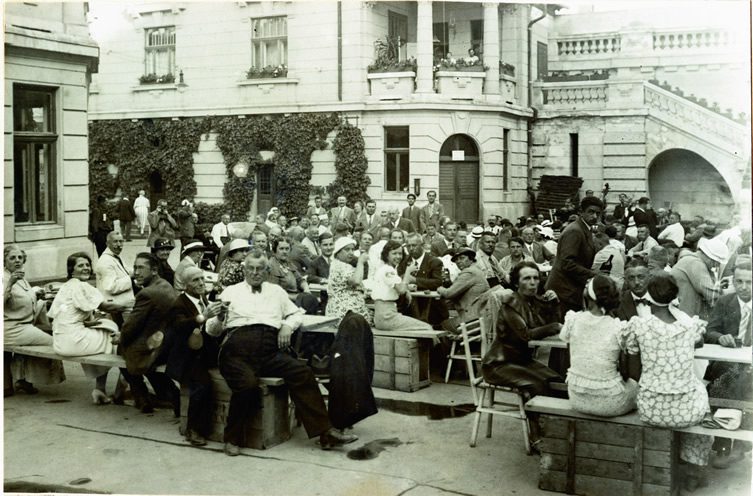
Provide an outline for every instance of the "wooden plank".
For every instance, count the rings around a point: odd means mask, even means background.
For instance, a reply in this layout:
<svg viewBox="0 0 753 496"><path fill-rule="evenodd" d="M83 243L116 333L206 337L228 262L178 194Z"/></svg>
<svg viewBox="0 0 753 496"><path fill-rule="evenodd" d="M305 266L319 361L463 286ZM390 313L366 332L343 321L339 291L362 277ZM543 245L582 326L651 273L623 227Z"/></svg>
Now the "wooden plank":
<svg viewBox="0 0 753 496"><path fill-rule="evenodd" d="M430 339L437 339L448 334L447 331L430 330L420 331L395 331L383 330L372 328L372 332L374 336L396 338Z"/></svg>
<svg viewBox="0 0 753 496"><path fill-rule="evenodd" d="M575 475L575 486L574 493L584 495L602 495L621 496L631 494L631 482L601 477L585 475Z"/></svg>
<svg viewBox="0 0 753 496"><path fill-rule="evenodd" d="M565 418L546 415L542 415L539 419L542 431L542 437L562 439L566 439L568 432L568 422Z"/></svg>
<svg viewBox="0 0 753 496"><path fill-rule="evenodd" d="M641 496L670 496L672 493L671 486L665 485L643 484L642 489Z"/></svg>
<svg viewBox="0 0 753 496"><path fill-rule="evenodd" d="M374 342L374 349L375 355L410 357L417 355L418 343L416 339L397 338L389 339L375 337Z"/></svg>
<svg viewBox="0 0 753 496"><path fill-rule="evenodd" d="M667 468L671 467L671 455L670 451L650 450L644 448L643 459L643 465L646 466L656 467Z"/></svg>
<svg viewBox="0 0 753 496"><path fill-rule="evenodd" d="M387 372L393 372L397 374L403 374L411 376L415 376L415 380L419 380L418 371L417 355L406 357L397 357L385 355L375 355L375 360L374 365L376 370Z"/></svg>
<svg viewBox="0 0 753 496"><path fill-rule="evenodd" d="M592 420L609 423L630 425L643 426L644 424L640 420L637 412L617 417L598 417L577 412L569 407L569 401L565 399L539 395L530 400L526 404L526 410L539 413Z"/></svg>
<svg viewBox="0 0 753 496"><path fill-rule="evenodd" d="M613 446L596 443L580 442L576 446L576 456L599 459L604 460L624 462L633 462L634 450L629 447Z"/></svg>
<svg viewBox="0 0 753 496"><path fill-rule="evenodd" d="M543 490L559 492L564 492L566 485L566 473L561 471L541 470L539 476L539 488Z"/></svg>
<svg viewBox="0 0 753 496"><path fill-rule="evenodd" d="M643 437L644 449L658 450L663 451L669 451L671 444L672 433L670 429L665 429L650 427L643 427Z"/></svg>
<svg viewBox="0 0 753 496"><path fill-rule="evenodd" d="M634 476L634 472L640 472L640 470L634 470L634 466L632 463L620 462L616 462L587 458L577 457L575 460L576 474L594 476L628 481L632 480ZM640 492L633 494L640 495Z"/></svg>
<svg viewBox="0 0 753 496"><path fill-rule="evenodd" d="M617 425L610 423L606 423L599 421L579 420L577 436L578 441L592 442L609 445L626 446L634 446L637 438L641 437L641 428L630 425Z"/></svg>
<svg viewBox="0 0 753 496"><path fill-rule="evenodd" d="M540 462L539 464L540 470L559 471L565 471L567 466L567 456L554 454L550 453L543 453L542 451L540 458Z"/></svg>
<svg viewBox="0 0 753 496"><path fill-rule="evenodd" d="M644 465L643 470L643 482L642 487L649 485L670 486L671 482L671 468L665 468L649 466Z"/></svg>
<svg viewBox="0 0 753 496"><path fill-rule="evenodd" d="M698 425L682 428L674 428L673 431L678 432L697 434L713 437L719 437L745 441L753 442L753 431L743 430L730 431L725 429L710 429Z"/></svg>
<svg viewBox="0 0 753 496"><path fill-rule="evenodd" d="M543 453L547 453L563 455L568 455L568 444L567 439L543 438L541 440L540 451Z"/></svg>
<svg viewBox="0 0 753 496"><path fill-rule="evenodd" d="M575 486L576 456L576 424L575 420L570 420L568 423L568 435L567 440L568 442L567 467L566 471L567 475L566 492L573 495Z"/></svg>
<svg viewBox="0 0 753 496"><path fill-rule="evenodd" d="M644 438L642 432L638 431L635 437L634 456L634 465L635 469L633 475L633 490L632 492L633 496L640 496L643 482L643 453L644 447L643 442Z"/></svg>

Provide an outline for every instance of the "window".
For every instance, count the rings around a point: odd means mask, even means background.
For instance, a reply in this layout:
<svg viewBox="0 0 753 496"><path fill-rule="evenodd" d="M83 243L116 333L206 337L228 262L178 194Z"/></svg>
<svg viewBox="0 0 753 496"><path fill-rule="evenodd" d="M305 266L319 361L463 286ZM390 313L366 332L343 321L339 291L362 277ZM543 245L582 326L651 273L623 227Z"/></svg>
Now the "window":
<svg viewBox="0 0 753 496"><path fill-rule="evenodd" d="M268 66L274 66L287 65L287 16L278 16L274 17L256 18L251 20L252 28L252 68L261 69Z"/></svg>
<svg viewBox="0 0 753 496"><path fill-rule="evenodd" d="M579 173L579 137L577 133L571 133L570 136L571 172L571 176L578 177Z"/></svg>
<svg viewBox="0 0 753 496"><path fill-rule="evenodd" d="M510 166L509 168L510 156L510 143L509 139L510 129L504 129L503 132L503 191L509 191L509 174Z"/></svg>
<svg viewBox="0 0 753 496"><path fill-rule="evenodd" d="M398 41L399 51L398 55L400 61L407 60L408 24L407 16L392 11L388 11L388 36L397 40Z"/></svg>
<svg viewBox="0 0 753 496"><path fill-rule="evenodd" d="M437 59L446 58L449 51L449 30L447 22L442 22L440 23L433 23L433 35L435 40L439 40L433 43L434 49L434 57ZM438 62L435 59L435 64Z"/></svg>
<svg viewBox="0 0 753 496"><path fill-rule="evenodd" d="M145 75L153 74L160 76L171 74L175 75L175 49L176 35L174 26L166 26L168 27L151 28L146 30L145 55Z"/></svg>
<svg viewBox="0 0 753 496"><path fill-rule="evenodd" d="M14 214L16 223L50 223L56 221L56 207L57 201L55 155L58 136L55 131L55 89L22 86L16 85L13 90L14 170Z"/></svg>
<svg viewBox="0 0 753 496"><path fill-rule="evenodd" d="M473 48L476 53L476 55L481 56L483 53L483 20L471 20L470 24L471 26L471 48Z"/></svg>
<svg viewBox="0 0 753 496"><path fill-rule="evenodd" d="M385 127L385 178L386 182L385 187L386 191L407 192L409 187L409 178L410 174L409 165L409 126L403 126L399 127Z"/></svg>
<svg viewBox="0 0 753 496"><path fill-rule="evenodd" d="M541 42L537 42L537 74L538 80L542 80L544 78L548 76L548 49L547 44Z"/></svg>

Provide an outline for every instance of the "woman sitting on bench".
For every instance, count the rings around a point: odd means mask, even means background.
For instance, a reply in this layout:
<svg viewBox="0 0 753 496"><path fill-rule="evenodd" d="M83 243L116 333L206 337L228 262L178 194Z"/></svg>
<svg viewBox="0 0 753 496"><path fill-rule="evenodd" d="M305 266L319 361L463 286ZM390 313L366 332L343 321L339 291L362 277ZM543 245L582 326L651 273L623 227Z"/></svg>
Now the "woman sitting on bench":
<svg viewBox="0 0 753 496"><path fill-rule="evenodd" d="M635 409L638 384L632 379L623 380L619 372L620 344L620 333L625 324L608 314L620 305L619 294L615 282L606 275L598 275L587 282L583 297L586 310L578 312L569 311L565 316L564 325L560 333L560 339L569 344L571 364L567 374L568 391L570 404L574 410L588 414L606 417L623 415Z"/></svg>
<svg viewBox="0 0 753 496"><path fill-rule="evenodd" d="M53 350L61 356L84 356L104 353L115 354L115 343L118 331L117 325L113 321L95 317L94 310L100 310L107 312L121 312L126 308L121 305L104 301L103 295L93 286L88 283L92 273L90 256L83 252L77 252L67 257L67 267L68 281L61 287L52 304L49 314L53 319ZM96 379L95 388L92 392L92 401L98 405L107 404L111 402L106 393L106 384L109 367L81 364L87 377Z"/></svg>
<svg viewBox="0 0 753 496"><path fill-rule="evenodd" d="M651 302L651 316L645 317L634 316L623 331L624 346L629 354L630 376L640 381L637 403L641 421L654 426L673 428L686 427L700 423L706 413L710 411L707 392L702 381L693 373L695 343L702 339L707 323L695 317L691 318L672 303L678 294L678 287L672 275L656 274L648 284L648 291L644 297ZM705 483L705 470L714 437L695 434L681 433L680 442L680 460L686 463L682 476L686 489L691 490Z"/></svg>

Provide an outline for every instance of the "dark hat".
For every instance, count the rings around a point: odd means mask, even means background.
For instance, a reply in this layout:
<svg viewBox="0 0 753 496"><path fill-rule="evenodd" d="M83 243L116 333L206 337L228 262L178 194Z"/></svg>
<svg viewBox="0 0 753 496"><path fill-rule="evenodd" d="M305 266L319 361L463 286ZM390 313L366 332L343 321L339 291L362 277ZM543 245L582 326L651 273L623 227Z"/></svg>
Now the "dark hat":
<svg viewBox="0 0 753 496"><path fill-rule="evenodd" d="M202 242L196 239L190 239L182 249L182 257L189 253L195 251L204 251L205 247Z"/></svg>
<svg viewBox="0 0 753 496"><path fill-rule="evenodd" d="M461 247L456 250L453 254L451 259L454 263L460 255L467 255L470 259L475 261L476 257L476 252L470 248L466 247Z"/></svg>
<svg viewBox="0 0 753 496"><path fill-rule="evenodd" d="M156 240L155 240L154 244L151 250L154 254L157 250L168 248L171 250L175 247L173 243L170 239L161 238Z"/></svg>
<svg viewBox="0 0 753 496"><path fill-rule="evenodd" d="M639 197L638 203L640 204L644 204L649 202L650 201L649 197L644 196L640 198Z"/></svg>

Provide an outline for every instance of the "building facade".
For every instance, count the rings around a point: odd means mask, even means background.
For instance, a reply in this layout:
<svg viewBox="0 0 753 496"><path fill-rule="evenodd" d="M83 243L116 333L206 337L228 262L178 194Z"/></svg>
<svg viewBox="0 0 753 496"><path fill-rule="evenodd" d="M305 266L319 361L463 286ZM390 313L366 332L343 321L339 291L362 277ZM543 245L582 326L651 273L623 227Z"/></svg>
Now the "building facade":
<svg viewBox="0 0 753 496"><path fill-rule="evenodd" d="M21 246L27 252L26 277L32 281L65 277L65 258L72 252L90 249L91 243L87 242L88 210L88 161L87 126L88 90L91 74L97 70L99 52L96 44L89 36L84 3L19 3L5 4L5 115L4 240Z"/></svg>
<svg viewBox="0 0 753 496"><path fill-rule="evenodd" d="M737 15L728 12L635 10L625 13L580 13L557 16L554 6L495 3L417 1L289 2L130 2L126 4L93 4L90 27L104 54L90 91L90 120L239 116L338 111L363 131L370 182L368 193L383 208L403 205L407 193L435 190L452 217L474 223L493 213L512 218L528 212L527 187L536 188L537 179L545 173L583 176L585 189L600 190L607 181L613 193L650 194L660 206L671 204L689 214L714 208L718 216L749 202L749 194L739 187L749 161L749 124L738 115L749 107L749 96L738 96L750 88L748 58L739 50L747 33L735 32ZM224 159L211 132L193 159L198 201L221 202L225 173ZM415 59L415 67L397 72L369 72L380 41L392 39L399 61ZM334 155L330 147L313 153L313 186L324 186L335 180ZM251 215L274 202L274 177L259 177ZM482 59L480 71L448 70L437 61L468 58L471 47ZM274 176L274 166L258 172Z"/></svg>

